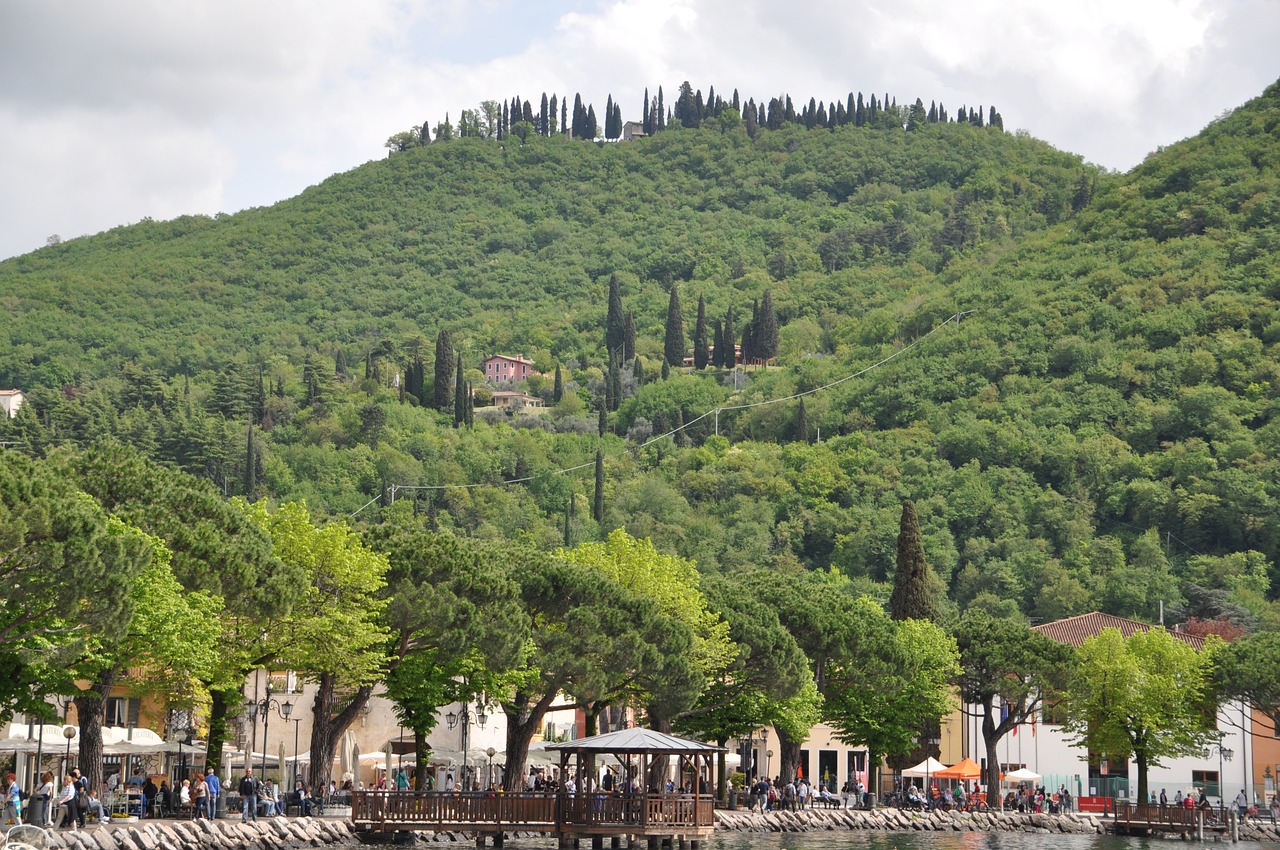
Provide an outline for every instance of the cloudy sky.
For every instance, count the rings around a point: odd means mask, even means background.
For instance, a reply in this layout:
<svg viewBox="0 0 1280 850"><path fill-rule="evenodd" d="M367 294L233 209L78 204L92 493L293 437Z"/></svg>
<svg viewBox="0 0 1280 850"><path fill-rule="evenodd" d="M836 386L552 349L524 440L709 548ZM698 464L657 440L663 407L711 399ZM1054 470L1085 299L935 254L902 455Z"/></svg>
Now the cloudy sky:
<svg viewBox="0 0 1280 850"><path fill-rule="evenodd" d="M0 0L0 259L36 249L55 233L66 239L151 217L226 212L275 203L335 173L385 155L383 144L392 133L474 107L482 100L578 91L600 111L609 93L621 102L624 119L638 119L645 87L671 92L686 78L697 88L766 99L781 92L828 101L852 90L958 105L995 104L1010 131L1018 128L1109 168L1128 170L1157 148L1193 134L1221 113L1255 96L1280 75L1280 3L1275 0L221 0Z"/></svg>

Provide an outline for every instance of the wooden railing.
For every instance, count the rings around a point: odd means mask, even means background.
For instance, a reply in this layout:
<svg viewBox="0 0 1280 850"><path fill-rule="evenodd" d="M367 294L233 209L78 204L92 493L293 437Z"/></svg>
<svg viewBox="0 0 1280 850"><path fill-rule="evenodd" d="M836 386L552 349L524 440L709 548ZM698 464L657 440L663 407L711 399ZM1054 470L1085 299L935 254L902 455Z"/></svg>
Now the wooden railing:
<svg viewBox="0 0 1280 850"><path fill-rule="evenodd" d="M352 793L352 821L378 828L425 828L461 825L493 826L518 824L530 827L615 827L632 826L657 829L713 826L713 801L709 798L694 798L681 795L578 795L526 793L507 794L400 791L357 791Z"/></svg>

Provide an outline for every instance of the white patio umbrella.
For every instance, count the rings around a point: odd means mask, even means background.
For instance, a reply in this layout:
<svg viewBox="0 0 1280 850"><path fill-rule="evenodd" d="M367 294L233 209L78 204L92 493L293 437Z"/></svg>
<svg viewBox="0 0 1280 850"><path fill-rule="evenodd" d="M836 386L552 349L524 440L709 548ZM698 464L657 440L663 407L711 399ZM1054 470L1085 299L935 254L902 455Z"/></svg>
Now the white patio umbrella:
<svg viewBox="0 0 1280 850"><path fill-rule="evenodd" d="M1021 782L1034 782L1040 780L1043 776L1026 768L1022 768L1005 774L1004 778L1006 782L1020 783Z"/></svg>
<svg viewBox="0 0 1280 850"><path fill-rule="evenodd" d="M946 765L941 763L932 757L929 758L915 766L902 771L902 776L913 777L925 777L946 769Z"/></svg>

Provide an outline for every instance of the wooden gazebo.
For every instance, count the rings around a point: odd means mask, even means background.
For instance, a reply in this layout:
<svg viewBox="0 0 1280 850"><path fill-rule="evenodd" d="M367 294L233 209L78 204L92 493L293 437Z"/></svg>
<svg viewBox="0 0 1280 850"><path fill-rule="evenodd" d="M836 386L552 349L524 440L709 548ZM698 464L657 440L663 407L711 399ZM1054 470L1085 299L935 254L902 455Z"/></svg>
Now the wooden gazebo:
<svg viewBox="0 0 1280 850"><path fill-rule="evenodd" d="M559 753L561 782L572 776L575 791L565 795L557 809L556 831L563 846L580 836L591 836L597 848L603 836L633 839L644 836L652 846L662 841L697 843L714 832L713 798L708 784L712 773L712 757L723 749L713 745L684 739L646 728L632 728L548 746L546 751ZM606 756L616 759L622 770L610 785L596 782L595 761ZM672 758L678 759L672 790L666 790Z"/></svg>

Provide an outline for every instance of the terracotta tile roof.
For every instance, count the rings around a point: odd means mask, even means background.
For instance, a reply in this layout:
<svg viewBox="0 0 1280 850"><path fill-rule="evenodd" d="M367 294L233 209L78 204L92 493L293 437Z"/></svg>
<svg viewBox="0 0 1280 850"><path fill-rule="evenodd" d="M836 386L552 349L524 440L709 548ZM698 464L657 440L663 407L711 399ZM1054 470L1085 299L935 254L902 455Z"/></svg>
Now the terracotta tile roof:
<svg viewBox="0 0 1280 850"><path fill-rule="evenodd" d="M1138 631L1147 631L1153 627L1149 624L1099 612L1092 612L1032 627L1037 631L1060 643L1080 647L1087 638L1098 635L1104 628L1117 628L1125 638ZM1170 634L1198 650L1202 648L1204 642L1202 637L1171 630Z"/></svg>

